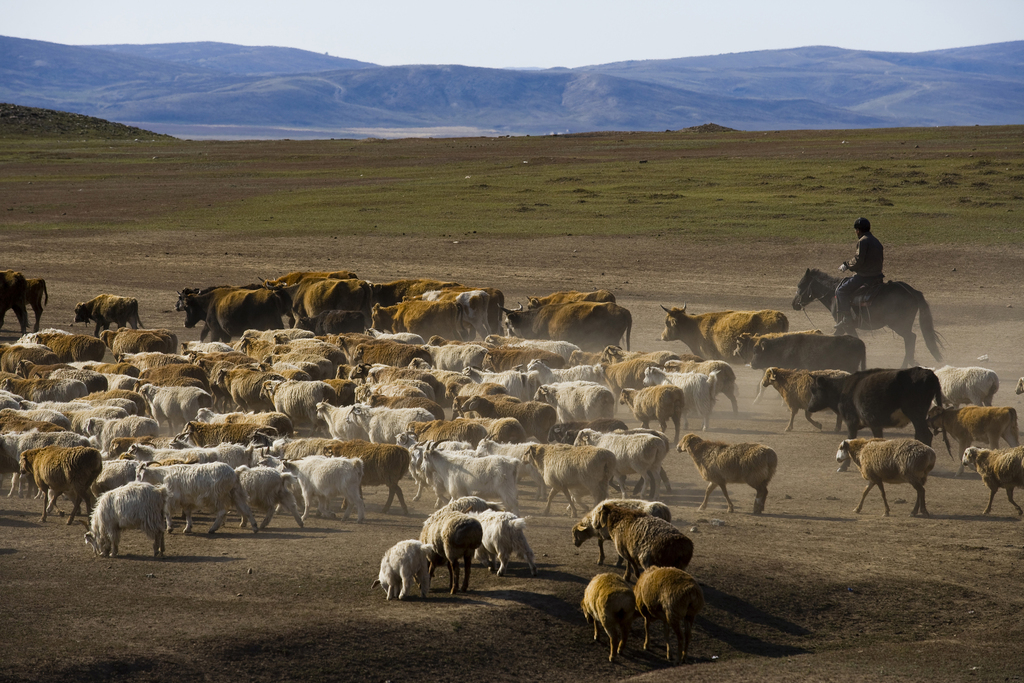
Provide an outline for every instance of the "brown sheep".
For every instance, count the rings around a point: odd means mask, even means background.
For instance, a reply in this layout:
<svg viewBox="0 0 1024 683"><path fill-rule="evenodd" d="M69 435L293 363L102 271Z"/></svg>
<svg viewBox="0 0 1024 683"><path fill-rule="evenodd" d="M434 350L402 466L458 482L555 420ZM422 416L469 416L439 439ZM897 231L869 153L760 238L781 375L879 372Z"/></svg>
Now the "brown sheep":
<svg viewBox="0 0 1024 683"><path fill-rule="evenodd" d="M17 373L19 364L24 361L29 361L38 365L52 365L61 363L60 358L47 347L39 344L32 344L28 345L14 344L0 348L0 370L11 373Z"/></svg>
<svg viewBox="0 0 1024 683"><path fill-rule="evenodd" d="M917 491L917 499L911 514L915 517L919 512L926 517L930 516L926 508L924 484L935 463L935 451L917 440L905 439L874 439L847 439L842 442L836 454L837 462L852 460L859 468L863 478L869 482L862 495L860 502L854 512L859 513L870 490L876 485L880 489L885 509L884 516L889 516L890 510L885 493L883 483L909 483Z"/></svg>
<svg viewBox="0 0 1024 683"><path fill-rule="evenodd" d="M610 645L609 661L614 661L615 655L620 654L625 646L636 611L634 592L628 584L615 574L605 573L596 576L591 580L586 588L580 605L588 624L594 624L594 641L599 641L598 624L604 629L609 639Z"/></svg>
<svg viewBox="0 0 1024 683"><path fill-rule="evenodd" d="M669 522L641 511L609 503L602 503L597 510L594 525L600 533L605 533L611 538L618 553L625 561L626 571L623 578L629 582L634 572L639 576L647 569L654 566L669 566L684 569L692 559L694 548L693 542Z"/></svg>
<svg viewBox="0 0 1024 683"><path fill-rule="evenodd" d="M422 408L428 410L437 420L445 420L445 413L441 405L436 402L426 398L414 397L396 397L376 395L371 395L366 403L372 407L405 408ZM342 405L352 405L343 403Z"/></svg>
<svg viewBox="0 0 1024 683"><path fill-rule="evenodd" d="M420 536L420 541L431 545L430 558L430 572L432 577L436 567L445 564L449 572L450 593L454 595L458 591L459 575L459 560L463 558L465 565L465 575L462 587L463 592L468 590L470 577L471 563L476 550L482 543L483 530L479 521L470 515L441 508L425 520Z"/></svg>
<svg viewBox="0 0 1024 683"><path fill-rule="evenodd" d="M928 424L937 435L941 430L957 439L961 455L975 441L987 443L990 449L998 449L1000 437L1012 448L1020 445L1016 410L1011 407L988 407L970 406L958 409L951 409L935 406L928 412ZM955 476L960 476L965 469L962 461ZM948 438L943 437L948 451L952 457Z"/></svg>
<svg viewBox="0 0 1024 683"><path fill-rule="evenodd" d="M174 437L177 441L191 444L197 447L211 447L226 442L247 445L255 439L270 443L279 436L276 429L254 424L208 424L192 421L187 423L181 432Z"/></svg>
<svg viewBox="0 0 1024 683"><path fill-rule="evenodd" d="M229 413L216 413L207 408L201 408L197 414L196 420L209 424L248 424L269 427L275 430L281 435L289 435L293 433L294 427L292 420L282 412L270 412L248 413L237 412Z"/></svg>
<svg viewBox="0 0 1024 683"><path fill-rule="evenodd" d="M1024 487L1024 448L1020 447L1002 450L981 449L974 447L970 447L965 450L962 460L963 464L974 466L981 476L982 480L990 490L990 497L983 514L990 514L995 495L999 488L1006 488L1008 500L1014 507L1019 515L1024 515L1024 510L1014 501L1013 492L1016 487Z"/></svg>
<svg viewBox="0 0 1024 683"><path fill-rule="evenodd" d="M351 363L383 364L398 367L407 367L413 360L418 358L430 363L431 357L429 352L417 346L384 340L371 343L359 344L350 358Z"/></svg>
<svg viewBox="0 0 1024 683"><path fill-rule="evenodd" d="M106 294L102 294L86 302L78 303L75 309L75 322L87 323L91 320L95 322L94 336L98 338L101 330L109 329L111 323L121 327L131 326L134 330L143 326L139 318L137 299Z"/></svg>
<svg viewBox="0 0 1024 683"><path fill-rule="evenodd" d="M51 333L44 332L37 335L38 342L46 345L57 355L61 362L67 363L88 361L101 362L107 350L106 345L94 336L73 334Z"/></svg>
<svg viewBox="0 0 1024 683"><path fill-rule="evenodd" d="M527 436L521 424L514 418L509 417L507 418L469 418L471 421L484 426L487 431L485 438L501 443L512 444L520 444L527 441Z"/></svg>
<svg viewBox="0 0 1024 683"><path fill-rule="evenodd" d="M631 360L642 359L651 361L658 365L663 365L669 362L682 360L680 354L665 350L649 352L635 352L627 351L616 345L608 345L600 354L600 363L615 364ZM701 362L704 360L691 354L686 354L686 360Z"/></svg>
<svg viewBox="0 0 1024 683"><path fill-rule="evenodd" d="M407 428L415 434L417 442L422 443L428 441L457 441L468 442L475 448L481 440L488 437L488 428L478 422L464 418L459 418L450 421L444 420L437 420L430 422L410 422Z"/></svg>
<svg viewBox="0 0 1024 683"><path fill-rule="evenodd" d="M329 451L332 456L361 459L364 463L362 480L360 486L386 486L388 490L388 497L382 509L385 514L389 511L393 500L396 496L404 514L409 514L399 482L403 475L408 471L410 455L408 450L395 444L372 443L362 440L351 440L349 441L340 441Z"/></svg>
<svg viewBox="0 0 1024 683"><path fill-rule="evenodd" d="M88 394L88 389L82 381L67 379L37 379L33 380L13 379L2 379L0 383L0 389L14 393L34 402L53 401L62 402L70 401L84 397Z"/></svg>
<svg viewBox="0 0 1024 683"><path fill-rule="evenodd" d="M837 378L846 376L850 373L840 370L821 370L815 371L769 367L765 371L760 383L761 387L774 387L782 397L785 404L791 411L791 418L785 431L792 431L796 414L800 410L804 410L805 419L819 430L823 428L822 424L813 419L808 408L811 397L811 389L817 377L826 377ZM839 431L841 427L841 418L837 413L835 430Z"/></svg>
<svg viewBox="0 0 1024 683"><path fill-rule="evenodd" d="M646 501L638 499L606 499L597 505L581 520L572 529L574 544L577 548L591 538L597 538L599 547L599 565L603 565L605 558L604 541L609 539L596 527L599 510L603 504L609 503L643 512L671 522L671 512L666 504L656 501ZM617 562L617 566L621 566L623 561L621 555Z"/></svg>
<svg viewBox="0 0 1024 683"><path fill-rule="evenodd" d="M36 485L43 493L43 513L40 521L45 522L48 508L55 504L58 497L63 493L72 494L74 506L67 522L70 526L79 511L82 501L85 500L87 515L91 515L94 501L90 488L102 470L102 457L98 449L84 446L65 447L57 446L48 446L25 451L21 454L20 471L22 475L32 477ZM48 494L52 490L52 503Z"/></svg>
<svg viewBox="0 0 1024 683"><path fill-rule="evenodd" d="M612 390L615 401L618 401L622 390L627 388L632 389L644 389L645 370L650 367L659 367L658 363L652 360L644 358L636 358L631 360L610 364L602 363L605 373L608 386Z"/></svg>
<svg viewBox="0 0 1024 683"><path fill-rule="evenodd" d="M678 452L688 452L702 478L709 482L700 510L706 509L709 497L716 486L721 488L728 505L728 513L735 510L726 489L726 483L745 483L757 491L753 511L755 515L763 512L768 493L767 486L775 474L778 458L774 450L761 444L753 443L728 444L723 442L707 441L692 433L684 436L677 446Z"/></svg>
<svg viewBox="0 0 1024 683"><path fill-rule="evenodd" d="M671 626L676 636L678 652L678 662L684 663L691 640L693 627L696 617L703 609L705 602L702 590L690 574L674 567L653 567L644 573L638 580L634 589L637 611L644 617L645 627L644 650L648 648L650 622L658 618L664 623L667 659L672 660L668 630Z"/></svg>
<svg viewBox="0 0 1024 683"><path fill-rule="evenodd" d="M493 372L500 372L514 369L519 366L525 366L535 359L544 362L549 368L558 369L566 367L566 361L561 355L541 349L529 347L500 347L488 351L481 368Z"/></svg>
<svg viewBox="0 0 1024 683"><path fill-rule="evenodd" d="M670 419L674 425L674 440L679 441L680 421L684 411L684 392L678 387L666 384L638 389L623 389L620 396L620 404L627 405L631 410L644 429L648 428L651 420L658 420L662 432L667 431L667 424Z"/></svg>
<svg viewBox="0 0 1024 683"><path fill-rule="evenodd" d="M209 378L206 373L201 367L190 364L176 364L146 369L139 376L140 381L160 386L192 386L192 384L185 384L178 381L184 379L191 379L199 383L199 387L212 394Z"/></svg>
<svg viewBox="0 0 1024 683"><path fill-rule="evenodd" d="M543 443L547 443L549 431L557 421L556 409L547 404L533 401L521 402L510 397L506 398L499 396L491 398L484 396L467 397L458 403L455 414L460 415L472 411L483 417L498 418L511 417L519 421L528 437L532 437Z"/></svg>
<svg viewBox="0 0 1024 683"><path fill-rule="evenodd" d="M129 329L121 327L115 330L106 330L100 334L100 339L111 351L115 357L128 353L135 353L156 352L174 354L178 351L178 340L175 334L165 329Z"/></svg>

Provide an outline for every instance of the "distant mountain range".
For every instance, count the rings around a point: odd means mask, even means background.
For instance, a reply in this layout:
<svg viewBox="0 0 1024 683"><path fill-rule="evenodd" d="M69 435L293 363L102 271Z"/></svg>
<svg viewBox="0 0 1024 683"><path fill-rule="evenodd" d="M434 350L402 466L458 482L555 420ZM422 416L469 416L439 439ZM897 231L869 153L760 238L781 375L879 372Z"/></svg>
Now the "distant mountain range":
<svg viewBox="0 0 1024 683"><path fill-rule="evenodd" d="M250 47L213 42L79 47L0 36L0 102L76 112L183 137L250 138L387 137L422 135L543 134L600 130L675 130L710 122L742 130L1024 124L1024 41L919 53L887 53L811 47L675 59L622 62L568 69L492 69L450 65L383 66L290 48Z"/></svg>

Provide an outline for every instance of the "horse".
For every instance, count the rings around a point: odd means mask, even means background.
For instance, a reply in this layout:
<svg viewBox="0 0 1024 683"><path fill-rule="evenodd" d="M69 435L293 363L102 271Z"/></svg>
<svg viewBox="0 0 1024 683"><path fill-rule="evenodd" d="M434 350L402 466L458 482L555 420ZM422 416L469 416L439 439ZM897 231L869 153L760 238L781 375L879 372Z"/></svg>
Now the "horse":
<svg viewBox="0 0 1024 683"><path fill-rule="evenodd" d="M890 281L881 285L871 300L870 306L862 308L854 305L854 324L837 328L836 334L849 334L857 337L855 329L872 330L888 327L904 339L905 355L902 367L906 368L915 365L914 357L916 338L912 328L915 318L920 314L919 324L927 347L937 361L942 361L941 342L934 328L930 308L922 293L903 282ZM797 286L797 292L792 303L794 310L803 310L812 300L818 300L831 311L833 307L836 289L843 279L833 277L817 269L807 269Z"/></svg>

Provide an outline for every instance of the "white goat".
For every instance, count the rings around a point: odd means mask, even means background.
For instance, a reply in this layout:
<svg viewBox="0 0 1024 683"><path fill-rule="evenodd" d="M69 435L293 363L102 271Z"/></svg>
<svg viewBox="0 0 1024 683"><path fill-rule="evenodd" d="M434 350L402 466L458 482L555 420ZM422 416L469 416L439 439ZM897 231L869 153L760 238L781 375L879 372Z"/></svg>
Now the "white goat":
<svg viewBox="0 0 1024 683"><path fill-rule="evenodd" d="M991 406L994 394L999 390L999 381L998 376L994 371L981 367L956 367L947 365L933 371L939 380L944 400L954 407L964 404L972 404L982 406Z"/></svg>
<svg viewBox="0 0 1024 683"><path fill-rule="evenodd" d="M399 542L386 551L382 559L378 577L371 585L371 589L379 585L386 591L388 601L393 598L404 599L414 592L414 584L419 587L422 597L426 599L430 583L430 555L433 551L433 546L413 539Z"/></svg>
<svg viewBox="0 0 1024 683"><path fill-rule="evenodd" d="M534 553L525 536L526 520L510 512L489 510L472 514L479 520L483 530L482 542L476 553L476 559L484 561L492 572L497 564L497 576L505 576L509 560L513 555L517 555L525 560L529 567L532 577L537 575Z"/></svg>
<svg viewBox="0 0 1024 683"><path fill-rule="evenodd" d="M347 521L353 506L357 509L357 523L363 523L365 516L365 508L360 489L363 473L363 460L337 457L308 456L302 459L283 462L285 469L297 476L302 492L305 504L305 510L302 516L303 521L307 518L315 502L318 516L337 517L329 509L331 497L344 496L348 504L342 519Z"/></svg>
<svg viewBox="0 0 1024 683"><path fill-rule="evenodd" d="M615 397L607 387L596 383L583 381L573 381L543 385L537 389L533 400L546 403L556 408L559 422L590 421L603 418L613 418L615 410Z"/></svg>
<svg viewBox="0 0 1024 683"><path fill-rule="evenodd" d="M684 428L689 429L686 415L691 412L695 412L703 418L702 431L707 431L711 413L715 403L716 387L718 372L713 372L709 375L694 372L682 373L667 372L659 367L650 367L645 370L644 382L645 386L654 386L662 384L670 384L680 387L684 392Z"/></svg>
<svg viewBox="0 0 1024 683"><path fill-rule="evenodd" d="M249 521L254 533L258 531L255 519L246 499L245 493L234 470L227 464L218 462L192 465L172 465L161 467L152 467L146 462L140 466L137 476L138 480L156 484L163 484L167 490L165 509L167 532L173 531L172 509L179 507L184 513L186 520L185 532L191 532L193 510L210 507L214 508L216 516L207 533L215 533L224 522L230 504Z"/></svg>
<svg viewBox="0 0 1024 683"><path fill-rule="evenodd" d="M426 479L430 482L439 498L453 499L465 496L497 497L506 509L518 513L518 496L517 483L520 460L505 456L488 456L476 457L475 451L450 452L440 451L428 443L423 446L423 468Z"/></svg>
<svg viewBox="0 0 1024 683"><path fill-rule="evenodd" d="M300 528L304 527L302 518L297 508L297 503L289 485L294 479L294 475L272 467L248 467L243 465L234 469L246 494L251 508L266 511L266 515L258 528L265 529L272 519L278 507L282 506L290 512ZM240 526L244 526L244 519Z"/></svg>
<svg viewBox="0 0 1024 683"><path fill-rule="evenodd" d="M121 532L127 529L141 529L153 542L154 557L165 554L164 533L167 490L165 486L155 486L143 482L131 481L100 496L93 509L89 529L85 534L85 542L93 548L95 554L102 556L117 556Z"/></svg>

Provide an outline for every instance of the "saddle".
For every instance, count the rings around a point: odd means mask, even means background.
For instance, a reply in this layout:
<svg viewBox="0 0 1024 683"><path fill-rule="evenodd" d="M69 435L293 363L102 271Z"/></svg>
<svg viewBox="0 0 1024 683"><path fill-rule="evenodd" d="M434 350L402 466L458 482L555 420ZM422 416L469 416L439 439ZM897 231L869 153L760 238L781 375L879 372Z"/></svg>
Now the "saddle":
<svg viewBox="0 0 1024 683"><path fill-rule="evenodd" d="M878 276L875 280L864 285L857 290L851 298L851 307L855 309L866 308L870 306L873 300L880 292L884 284L884 276Z"/></svg>

